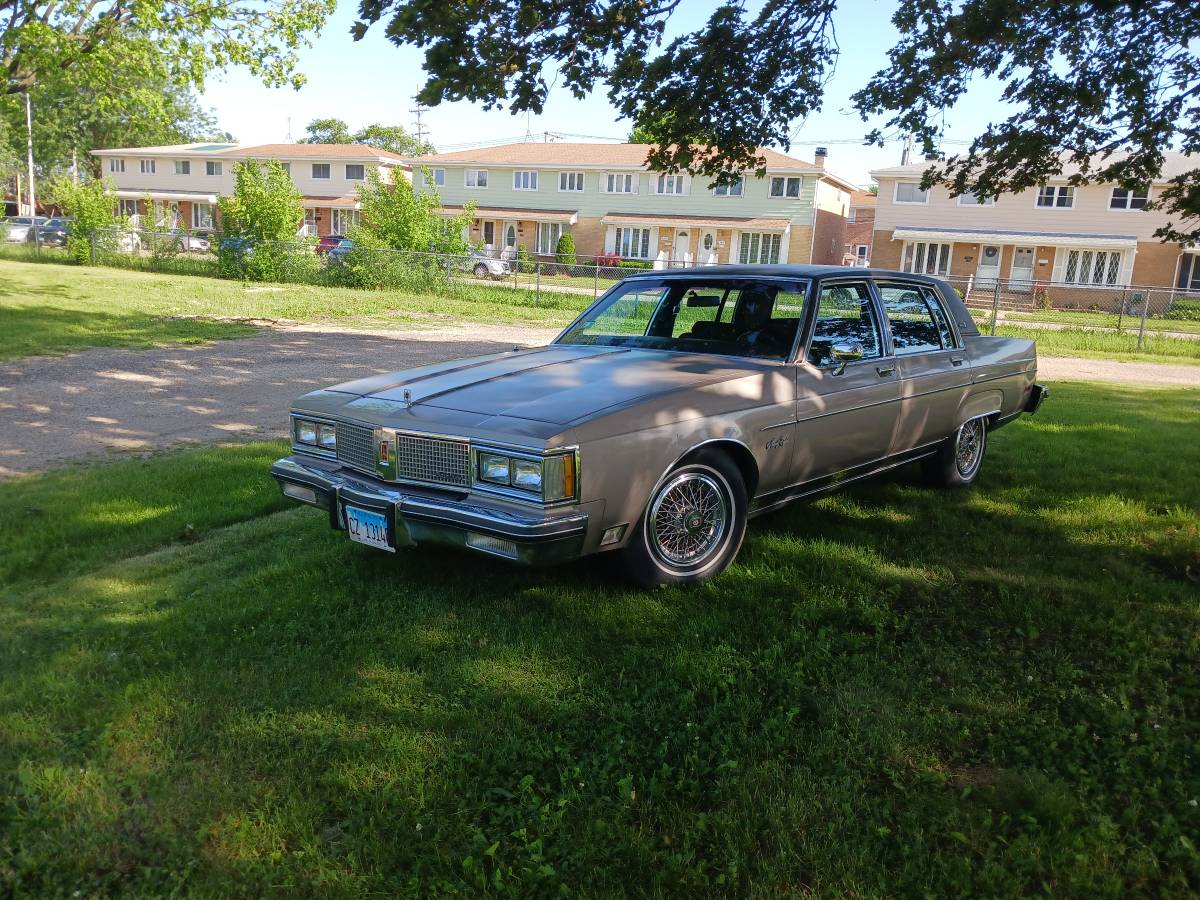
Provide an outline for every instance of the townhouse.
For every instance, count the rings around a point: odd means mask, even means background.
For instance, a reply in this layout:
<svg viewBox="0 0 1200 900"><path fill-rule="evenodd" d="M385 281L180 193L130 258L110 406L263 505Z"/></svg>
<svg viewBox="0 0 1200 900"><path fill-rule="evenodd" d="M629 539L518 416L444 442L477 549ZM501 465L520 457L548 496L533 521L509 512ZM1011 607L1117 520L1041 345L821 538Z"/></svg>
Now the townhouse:
<svg viewBox="0 0 1200 900"><path fill-rule="evenodd" d="M709 188L709 179L650 171L646 164L649 144L519 143L409 158L415 189L437 187L446 214L460 213L468 202L476 204L468 238L489 253L511 255L522 245L533 257L552 258L561 234L571 232L579 259L608 255L659 265L701 265L719 263L840 263L852 185L824 169L825 153L820 149L814 164L768 150L760 151L766 160L765 176L748 173L733 185Z"/></svg>
<svg viewBox="0 0 1200 900"><path fill-rule="evenodd" d="M409 176L409 168L400 156L366 145L342 144L280 144L246 145L212 143L92 150L100 165L101 175L114 183L122 214L134 217L137 223L146 227L212 230L218 226L217 197L233 194L235 164L248 159L280 161L303 196L304 218L298 233L312 235L342 234L356 220L358 204L356 189L373 170L385 181Z"/></svg>
<svg viewBox="0 0 1200 900"><path fill-rule="evenodd" d="M1006 290L1018 291L1053 285L1077 295L1086 292L1098 301L1131 288L1155 288L1170 291L1200 291L1200 264L1196 248L1161 242L1153 233L1168 221L1166 214L1145 208L1172 177L1195 167L1197 162L1183 154L1167 151L1161 181L1134 191L1111 184L1070 185L1068 172L1038 188L992 198L964 195L954 199L944 186L922 191L920 183L928 162L875 170L870 174L878 183L871 265L941 275L985 285L1002 284Z"/></svg>
<svg viewBox="0 0 1200 900"><path fill-rule="evenodd" d="M869 191L855 190L851 195L847 220L843 264L848 266L867 267L871 266L871 254L875 225L876 194Z"/></svg>

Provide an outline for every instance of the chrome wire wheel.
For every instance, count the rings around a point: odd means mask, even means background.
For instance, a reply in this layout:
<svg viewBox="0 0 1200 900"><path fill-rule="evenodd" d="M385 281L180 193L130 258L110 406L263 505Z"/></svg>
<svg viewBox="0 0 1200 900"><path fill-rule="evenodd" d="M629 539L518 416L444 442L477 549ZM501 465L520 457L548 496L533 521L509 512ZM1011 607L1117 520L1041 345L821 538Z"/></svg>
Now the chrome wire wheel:
<svg viewBox="0 0 1200 900"><path fill-rule="evenodd" d="M965 479L970 479L979 467L983 458L985 438L985 427L982 419L978 418L969 421L960 426L955 443L955 462L959 475Z"/></svg>
<svg viewBox="0 0 1200 900"><path fill-rule="evenodd" d="M684 472L670 479L657 493L646 521L647 539L654 553L664 565L677 569L696 570L715 560L725 545L732 513L732 501L729 488L719 474L693 470Z"/></svg>

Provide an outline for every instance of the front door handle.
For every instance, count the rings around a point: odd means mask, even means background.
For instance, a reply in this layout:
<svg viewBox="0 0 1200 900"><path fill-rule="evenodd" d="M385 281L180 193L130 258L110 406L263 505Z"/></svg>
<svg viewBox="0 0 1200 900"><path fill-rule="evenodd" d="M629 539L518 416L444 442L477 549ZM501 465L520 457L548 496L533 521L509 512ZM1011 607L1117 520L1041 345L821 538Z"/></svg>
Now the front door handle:
<svg viewBox="0 0 1200 900"><path fill-rule="evenodd" d="M891 365L882 365L876 367L877 374L881 377L889 376L895 372L895 364Z"/></svg>
<svg viewBox="0 0 1200 900"><path fill-rule="evenodd" d="M952 365L957 367L962 365L964 361L964 357L958 356L953 356L949 358Z"/></svg>

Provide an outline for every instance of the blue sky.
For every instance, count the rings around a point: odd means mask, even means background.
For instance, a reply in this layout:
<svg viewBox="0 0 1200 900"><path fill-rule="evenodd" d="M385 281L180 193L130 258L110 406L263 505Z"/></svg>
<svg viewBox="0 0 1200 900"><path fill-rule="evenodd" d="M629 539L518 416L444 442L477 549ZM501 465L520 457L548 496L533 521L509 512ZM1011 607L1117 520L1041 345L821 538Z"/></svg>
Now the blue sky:
<svg viewBox="0 0 1200 900"><path fill-rule="evenodd" d="M287 138L289 116L293 139L303 136L305 124L314 118L336 116L355 128L374 122L402 125L413 131L412 97L423 83L423 51L412 47L397 48L384 38L382 23L373 27L362 41L354 42L348 33L358 5L343 1L315 44L301 54L299 69L309 77L303 89L268 89L241 69L210 79L201 100L216 113L221 126L244 143L280 142ZM858 144L869 128L850 107L849 97L886 61L886 53L897 37L890 19L895 4L870 0L842 0L835 22L841 53L835 75L827 87L823 110L798 123L791 154L809 160L816 145L829 146L829 168L856 183L868 185L870 169L899 163L901 147L897 141L879 149ZM438 149L453 149L453 145L510 138L523 139L527 129L526 117L462 102L433 107L422 116L424 125ZM538 136L544 131L620 138L628 133L629 122L620 122L601 89L581 102L562 89L553 91L543 115L529 118L528 129ZM983 129L998 108L998 87L987 82L974 86L962 103L945 113L946 139L967 140ZM671 35L699 27L717 4L717 0L686 0L671 21Z"/></svg>

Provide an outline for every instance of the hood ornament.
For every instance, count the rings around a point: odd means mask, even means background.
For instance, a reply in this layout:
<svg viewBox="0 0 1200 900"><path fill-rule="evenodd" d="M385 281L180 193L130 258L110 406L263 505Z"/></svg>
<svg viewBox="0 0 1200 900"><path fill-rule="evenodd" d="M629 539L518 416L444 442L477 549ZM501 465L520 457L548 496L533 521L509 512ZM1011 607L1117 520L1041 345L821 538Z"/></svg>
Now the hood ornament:
<svg viewBox="0 0 1200 900"><path fill-rule="evenodd" d="M412 405L412 395L410 389L404 389L403 394L403 400L406 409L410 409Z"/></svg>

